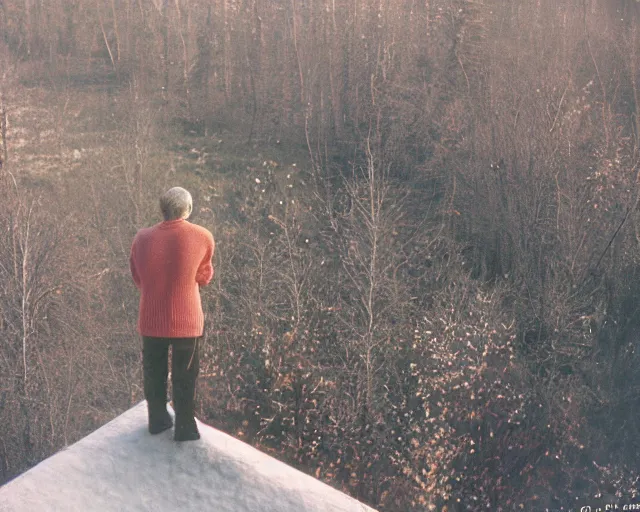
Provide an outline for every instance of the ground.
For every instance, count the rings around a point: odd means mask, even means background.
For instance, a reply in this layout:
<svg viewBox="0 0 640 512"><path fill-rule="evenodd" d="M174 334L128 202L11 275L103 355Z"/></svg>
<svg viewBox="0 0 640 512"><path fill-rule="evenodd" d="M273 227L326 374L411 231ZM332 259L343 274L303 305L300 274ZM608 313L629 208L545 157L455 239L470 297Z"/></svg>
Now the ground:
<svg viewBox="0 0 640 512"><path fill-rule="evenodd" d="M0 512L42 511L146 511L194 511L213 510L220 512L374 512L371 508L223 433L199 422L201 439L197 442L174 443L172 429L153 437L147 432L146 402L142 402L85 438L61 451L0 488Z"/></svg>

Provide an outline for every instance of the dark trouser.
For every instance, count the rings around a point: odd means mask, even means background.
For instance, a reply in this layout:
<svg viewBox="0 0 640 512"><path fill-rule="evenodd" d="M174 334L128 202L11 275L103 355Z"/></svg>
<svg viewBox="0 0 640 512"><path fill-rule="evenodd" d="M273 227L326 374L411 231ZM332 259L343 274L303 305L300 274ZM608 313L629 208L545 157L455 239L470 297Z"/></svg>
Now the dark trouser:
<svg viewBox="0 0 640 512"><path fill-rule="evenodd" d="M196 382L199 370L198 338L164 338L143 336L143 360L144 392L148 405L150 424L166 415L168 368L168 349L172 346L172 382L176 432L183 431L198 431L194 418Z"/></svg>

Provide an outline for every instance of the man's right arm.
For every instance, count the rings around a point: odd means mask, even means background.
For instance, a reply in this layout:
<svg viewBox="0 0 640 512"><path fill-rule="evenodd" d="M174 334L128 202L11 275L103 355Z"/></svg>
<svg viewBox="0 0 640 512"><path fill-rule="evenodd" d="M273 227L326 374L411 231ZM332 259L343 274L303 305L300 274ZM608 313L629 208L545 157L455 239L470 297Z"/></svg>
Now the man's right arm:
<svg viewBox="0 0 640 512"><path fill-rule="evenodd" d="M212 263L212 259L215 248L215 243L211 234L209 232L206 240L207 246L204 256L198 268L196 275L196 282L201 286L207 285L212 279L214 275L214 269Z"/></svg>

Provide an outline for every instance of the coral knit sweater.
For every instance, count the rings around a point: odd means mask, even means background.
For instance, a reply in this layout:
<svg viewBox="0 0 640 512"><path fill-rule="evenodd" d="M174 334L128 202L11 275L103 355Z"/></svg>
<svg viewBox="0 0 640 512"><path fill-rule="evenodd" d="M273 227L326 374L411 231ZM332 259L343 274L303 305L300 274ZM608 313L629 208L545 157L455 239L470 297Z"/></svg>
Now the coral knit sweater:
<svg viewBox="0 0 640 512"><path fill-rule="evenodd" d="M132 245L130 257L130 269L135 284L141 291L138 322L138 330L143 336L176 338L197 337L203 335L204 319L199 290L199 286L204 286L210 282L214 273L211 261L215 246L212 234L204 228L181 219L160 223L137 232Z"/></svg>

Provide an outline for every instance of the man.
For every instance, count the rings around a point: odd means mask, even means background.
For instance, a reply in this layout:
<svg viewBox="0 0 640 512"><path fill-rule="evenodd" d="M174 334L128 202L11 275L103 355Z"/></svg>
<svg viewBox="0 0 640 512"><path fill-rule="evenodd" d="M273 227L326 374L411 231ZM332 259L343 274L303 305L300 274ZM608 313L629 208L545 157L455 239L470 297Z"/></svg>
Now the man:
<svg viewBox="0 0 640 512"><path fill-rule="evenodd" d="M157 434L172 427L172 420L166 408L167 394L168 350L172 346L172 379L175 425L174 440L179 441L196 440L200 438L194 415L196 382L199 369L198 338L203 334L204 318L198 286L208 285L215 273L211 262L215 246L212 234L205 228L186 222L192 211L192 198L188 190L174 186L160 198L160 207L165 221L137 232L132 245L130 259L130 269L134 282L141 292L138 323L138 330L143 340L143 360L144 392L148 405L149 433Z"/></svg>

